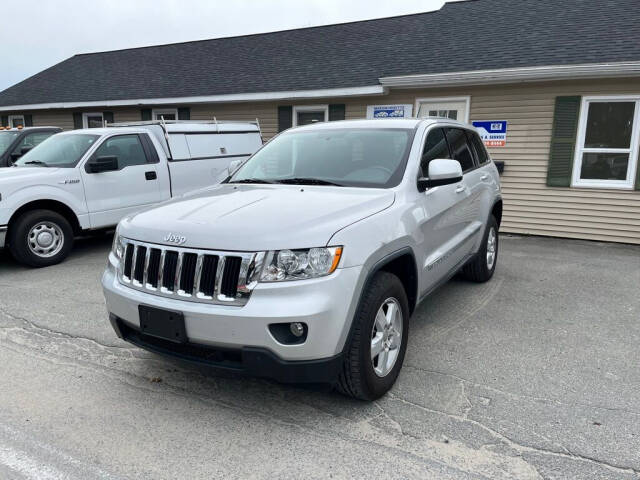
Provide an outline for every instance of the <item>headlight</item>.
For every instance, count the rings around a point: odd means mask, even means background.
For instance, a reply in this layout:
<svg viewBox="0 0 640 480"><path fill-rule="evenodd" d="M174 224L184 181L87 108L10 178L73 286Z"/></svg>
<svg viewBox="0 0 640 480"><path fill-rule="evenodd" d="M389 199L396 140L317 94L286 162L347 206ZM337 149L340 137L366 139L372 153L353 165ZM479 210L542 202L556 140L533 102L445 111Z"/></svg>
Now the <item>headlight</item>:
<svg viewBox="0 0 640 480"><path fill-rule="evenodd" d="M116 230L113 241L112 250L119 262L123 259L124 255L124 243L122 242L122 238L119 234L118 228Z"/></svg>
<svg viewBox="0 0 640 480"><path fill-rule="evenodd" d="M320 277L328 275L334 272L338 265L342 254L342 247L322 247L300 250L284 250L268 252L263 270L260 279L263 282L270 282L305 279Z"/></svg>

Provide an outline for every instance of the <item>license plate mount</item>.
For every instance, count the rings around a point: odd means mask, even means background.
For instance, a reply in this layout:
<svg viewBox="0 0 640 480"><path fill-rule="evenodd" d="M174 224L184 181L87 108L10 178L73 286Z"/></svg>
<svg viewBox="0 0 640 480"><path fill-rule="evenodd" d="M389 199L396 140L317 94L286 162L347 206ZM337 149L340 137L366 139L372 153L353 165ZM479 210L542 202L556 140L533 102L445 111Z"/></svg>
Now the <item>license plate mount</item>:
<svg viewBox="0 0 640 480"><path fill-rule="evenodd" d="M176 343L187 343L187 338L183 312L166 310L144 305L139 305L139 309L140 327L141 333Z"/></svg>

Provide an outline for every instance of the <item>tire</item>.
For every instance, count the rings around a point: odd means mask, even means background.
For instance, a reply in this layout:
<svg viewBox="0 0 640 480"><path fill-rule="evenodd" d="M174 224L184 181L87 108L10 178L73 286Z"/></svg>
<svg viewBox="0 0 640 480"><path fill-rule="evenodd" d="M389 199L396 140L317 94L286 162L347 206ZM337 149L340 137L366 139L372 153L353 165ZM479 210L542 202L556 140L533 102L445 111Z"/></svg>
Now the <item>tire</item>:
<svg viewBox="0 0 640 480"><path fill-rule="evenodd" d="M72 248L74 240L74 232L68 220L57 212L46 210L33 210L25 213L11 224L9 230L9 249L13 256L18 262L33 267L45 267L59 263L67 257Z"/></svg>
<svg viewBox="0 0 640 480"><path fill-rule="evenodd" d="M494 273L497 264L498 256L499 239L498 234L498 225L494 216L490 215L482 242L481 248L471 261L464 266L462 270L462 275L468 280L480 283L485 282L491 279ZM489 257L489 253L493 253L493 257ZM490 242L492 234L494 241ZM493 248L493 252L489 251ZM492 258L491 262L488 260Z"/></svg>
<svg viewBox="0 0 640 480"><path fill-rule="evenodd" d="M368 285L354 318L354 324L350 342L345 350L344 364L338 379L337 388L341 393L363 400L371 401L381 397L394 385L403 363L407 345L409 324L409 307L406 293L402 284L398 277L390 273L382 271L376 274ZM399 312L401 333L397 332L398 327L396 318L395 329L391 329L386 332L378 329L377 315L380 309L387 314L391 305ZM383 352L371 359L372 343L377 337L377 345L384 345L386 339L390 344L389 349L384 349L388 359L395 358L387 363L382 362ZM397 333L387 337L392 330ZM389 371L384 372L383 364Z"/></svg>

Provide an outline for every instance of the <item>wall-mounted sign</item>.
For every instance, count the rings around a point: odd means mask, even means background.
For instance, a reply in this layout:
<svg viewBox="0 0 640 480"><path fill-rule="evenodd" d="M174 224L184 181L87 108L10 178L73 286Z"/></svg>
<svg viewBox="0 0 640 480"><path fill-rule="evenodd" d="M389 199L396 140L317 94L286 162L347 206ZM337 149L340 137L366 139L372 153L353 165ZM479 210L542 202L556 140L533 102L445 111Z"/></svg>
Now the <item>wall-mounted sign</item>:
<svg viewBox="0 0 640 480"><path fill-rule="evenodd" d="M412 116L412 112L413 106L410 104L402 104L398 105L371 105L367 106L367 119L384 118L408 118Z"/></svg>
<svg viewBox="0 0 640 480"><path fill-rule="evenodd" d="M487 147L506 147L507 129L507 121L472 121L473 126L477 128L480 135L483 141Z"/></svg>

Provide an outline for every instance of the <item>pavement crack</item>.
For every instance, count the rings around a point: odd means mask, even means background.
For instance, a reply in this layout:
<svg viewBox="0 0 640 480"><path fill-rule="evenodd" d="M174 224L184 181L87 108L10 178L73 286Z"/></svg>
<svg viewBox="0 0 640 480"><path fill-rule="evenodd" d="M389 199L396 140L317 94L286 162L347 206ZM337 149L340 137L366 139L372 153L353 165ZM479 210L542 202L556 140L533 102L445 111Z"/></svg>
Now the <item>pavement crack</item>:
<svg viewBox="0 0 640 480"><path fill-rule="evenodd" d="M514 398L519 398L531 400L539 402L553 403L559 405L572 408L576 407L580 407L605 410L606 411L619 412L640 417L640 412L637 412L623 408L611 407L578 402L563 402L559 400L522 394L518 394L500 389L464 378L457 375L428 369L414 365L404 363L403 368L408 369L412 369L427 373L451 378L470 385L477 387L502 395Z"/></svg>
<svg viewBox="0 0 640 480"><path fill-rule="evenodd" d="M617 472L631 473L635 475L640 475L640 470L632 467L613 464L591 457L580 454L573 453L564 447L560 447L565 451L563 452L521 444L515 441L496 430L476 420L430 408L411 401L390 392L388 396L412 407L431 413L448 417L457 421L470 423L482 429L519 453L521 457L525 453L535 453L596 464Z"/></svg>

